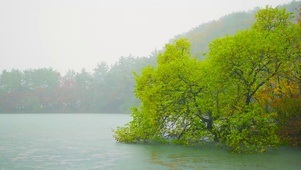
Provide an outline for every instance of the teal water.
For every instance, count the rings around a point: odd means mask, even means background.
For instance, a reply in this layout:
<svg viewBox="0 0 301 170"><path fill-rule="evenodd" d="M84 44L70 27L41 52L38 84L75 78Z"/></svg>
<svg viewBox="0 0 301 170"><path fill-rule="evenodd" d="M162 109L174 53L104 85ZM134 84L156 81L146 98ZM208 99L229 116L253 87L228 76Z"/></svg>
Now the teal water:
<svg viewBox="0 0 301 170"><path fill-rule="evenodd" d="M250 154L245 155L233 154L224 149L210 146L198 147L187 147L167 145L154 145L128 144L116 143L113 137L112 129L122 125L131 120L130 115L118 114L0 114L0 169L10 170L19 169L25 170L28 169L113 169L146 169L150 170L163 169L188 169L211 170L227 169L232 170L238 169L253 170L253 169L264 170L276 169L283 170L301 170L301 149L282 147L277 150L262 154Z"/></svg>

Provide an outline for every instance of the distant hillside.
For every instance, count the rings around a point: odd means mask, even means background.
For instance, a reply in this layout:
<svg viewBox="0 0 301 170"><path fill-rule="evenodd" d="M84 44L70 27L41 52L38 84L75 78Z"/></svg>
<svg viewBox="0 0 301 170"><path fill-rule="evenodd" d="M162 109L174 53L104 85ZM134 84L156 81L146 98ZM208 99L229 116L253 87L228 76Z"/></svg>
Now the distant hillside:
<svg viewBox="0 0 301 170"><path fill-rule="evenodd" d="M213 40L217 38L222 37L226 35L231 35L235 34L239 30L247 29L255 22L254 15L260 8L256 8L250 11L237 12L224 16L217 20L202 24L195 28L194 28L187 32L181 34L173 38L171 42L175 40L183 37L188 38L191 44L191 53L198 56L201 60L204 56L201 54L208 51L208 44ZM291 3L279 6L281 8L286 8L286 10L295 14L296 18L298 14L298 10L300 7L301 1L292 1ZM296 19L293 20L296 21Z"/></svg>

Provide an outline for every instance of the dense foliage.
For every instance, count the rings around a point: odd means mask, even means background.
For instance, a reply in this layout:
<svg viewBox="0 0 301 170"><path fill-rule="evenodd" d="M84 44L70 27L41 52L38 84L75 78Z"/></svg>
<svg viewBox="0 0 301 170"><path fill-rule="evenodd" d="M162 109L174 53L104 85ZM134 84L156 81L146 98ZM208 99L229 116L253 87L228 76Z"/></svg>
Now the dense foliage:
<svg viewBox="0 0 301 170"><path fill-rule="evenodd" d="M228 36L214 40L210 43L207 58L201 62L191 55L189 42L185 39L180 39L171 44L167 44L164 52L157 56L157 68L150 66L144 68L141 74L136 74L136 82L135 91L136 97L140 99L141 105L132 109L133 120L124 126L115 129L115 140L122 142L169 142L186 145L197 144L207 141L218 141L225 144L235 152L263 152L270 146L275 147L282 143L297 145L301 144L300 136L301 110L301 26L292 22L293 15L284 9L266 7L265 9L259 10L255 16L256 21L251 28L239 32L232 36Z"/></svg>

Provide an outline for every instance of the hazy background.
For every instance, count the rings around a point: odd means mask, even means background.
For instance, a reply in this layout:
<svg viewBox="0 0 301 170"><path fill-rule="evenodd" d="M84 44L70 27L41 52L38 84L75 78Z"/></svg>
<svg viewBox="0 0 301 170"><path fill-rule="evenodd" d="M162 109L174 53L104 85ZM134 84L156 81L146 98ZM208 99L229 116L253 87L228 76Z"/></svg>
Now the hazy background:
<svg viewBox="0 0 301 170"><path fill-rule="evenodd" d="M205 22L218 19L222 16L233 12L253 9L258 6L263 7L267 5L275 6L281 4L291 2L291 0L210 0L205 1L197 0L0 0L0 70L15 68L22 69L46 67L51 67L63 73L69 69L79 70L85 67L88 71L96 67L97 63L104 61L111 64L118 60L119 57L131 55L136 56L147 56L156 49L160 50L168 41L176 35L187 31Z"/></svg>

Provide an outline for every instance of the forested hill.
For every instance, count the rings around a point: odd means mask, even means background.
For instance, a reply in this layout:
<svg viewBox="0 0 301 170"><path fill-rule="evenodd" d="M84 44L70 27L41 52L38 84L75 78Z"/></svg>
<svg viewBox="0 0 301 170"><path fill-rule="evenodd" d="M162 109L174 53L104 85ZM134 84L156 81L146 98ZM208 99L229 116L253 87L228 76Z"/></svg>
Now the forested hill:
<svg viewBox="0 0 301 170"><path fill-rule="evenodd" d="M191 52L194 56L197 55L201 60L205 56L201 55L205 52L208 52L208 44L213 40L217 38L226 36L227 35L234 35L237 31L246 29L250 28L255 21L254 14L260 9L256 7L254 10L248 11L237 12L224 16L217 20L202 24L197 27L192 29L189 31L179 35L172 39L170 42L172 42L176 39L183 38L183 37L187 38L191 44ZM281 8L285 8L288 12L292 12L295 14L294 23L298 15L298 10L300 6L301 1L293 1L290 3L278 7Z"/></svg>
<svg viewBox="0 0 301 170"><path fill-rule="evenodd" d="M22 71L17 69L9 70L3 70L0 76L0 113L14 113L18 112L23 113L30 112L43 113L50 112L61 113L70 112L117 113L125 113L130 112L131 106L139 105L139 101L135 97L133 91L135 84L133 72L138 72L147 65L155 65L156 61L157 52L153 52L149 57L135 57L131 56L125 57L121 57L118 62L110 66L105 63L97 64L96 68L92 72L88 72L84 69L78 73L71 70L64 75L51 68L31 69ZM202 53L207 51L207 46L213 39L233 34L240 30L250 27L254 20L254 15L257 9L252 11L232 13L217 20L203 24L187 32L172 38L177 39L181 37L187 37L191 44L191 51L194 55L198 54L199 58L202 58ZM301 1L295 1L282 7L297 14L297 9L300 7Z"/></svg>

